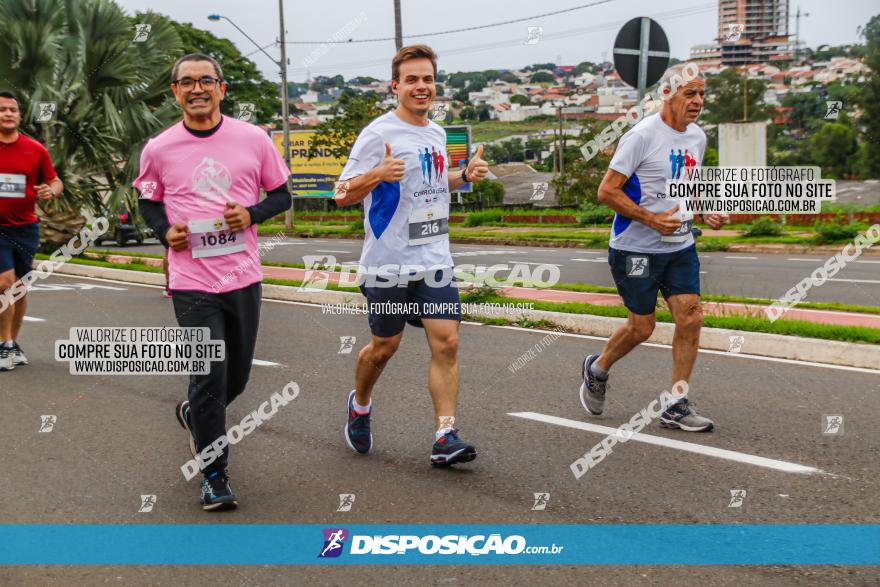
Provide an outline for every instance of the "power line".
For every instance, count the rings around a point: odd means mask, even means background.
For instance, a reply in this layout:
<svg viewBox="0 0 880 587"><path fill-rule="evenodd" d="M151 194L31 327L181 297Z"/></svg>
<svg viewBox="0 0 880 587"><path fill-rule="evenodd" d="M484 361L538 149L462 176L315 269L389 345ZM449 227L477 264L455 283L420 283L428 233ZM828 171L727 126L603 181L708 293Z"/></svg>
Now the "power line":
<svg viewBox="0 0 880 587"><path fill-rule="evenodd" d="M562 39L579 35L602 32L615 29L623 24L627 20L618 20L585 27L571 29L543 35L542 42ZM304 73L308 70L312 72L318 71L361 70L376 66L388 64L388 58L333 64L329 64L323 67L293 68L288 71L298 73ZM523 45L523 38L505 40L456 48L447 50L437 49L437 53L443 56L457 55ZM680 18L717 10L717 6L713 5L692 6L649 15L656 19L667 19Z"/></svg>
<svg viewBox="0 0 880 587"><path fill-rule="evenodd" d="M597 1L561 10L495 23L436 32L406 35L402 37L403 39L430 37L479 30L523 22L550 16L554 16L604 4L614 1L615 0L597 0ZM359 39L351 39L344 41L322 40L324 41L287 41L286 44L305 45L366 43L376 42L395 41L395 37L385 37L383 38Z"/></svg>

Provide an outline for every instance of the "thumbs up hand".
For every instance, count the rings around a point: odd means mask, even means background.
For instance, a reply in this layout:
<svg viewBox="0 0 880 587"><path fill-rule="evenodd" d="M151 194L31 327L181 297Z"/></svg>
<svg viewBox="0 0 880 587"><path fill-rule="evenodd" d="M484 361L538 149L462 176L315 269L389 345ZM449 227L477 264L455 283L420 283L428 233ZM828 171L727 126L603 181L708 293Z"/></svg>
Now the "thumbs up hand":
<svg viewBox="0 0 880 587"><path fill-rule="evenodd" d="M479 145L476 152L470 161L467 167L466 174L468 179L473 182L483 181L488 173L489 169L488 163L482 159L484 149L483 145Z"/></svg>
<svg viewBox="0 0 880 587"><path fill-rule="evenodd" d="M382 162L376 168L377 174L381 181L392 182L397 182L403 180L405 169L405 161L393 158L390 145L385 143L385 156Z"/></svg>

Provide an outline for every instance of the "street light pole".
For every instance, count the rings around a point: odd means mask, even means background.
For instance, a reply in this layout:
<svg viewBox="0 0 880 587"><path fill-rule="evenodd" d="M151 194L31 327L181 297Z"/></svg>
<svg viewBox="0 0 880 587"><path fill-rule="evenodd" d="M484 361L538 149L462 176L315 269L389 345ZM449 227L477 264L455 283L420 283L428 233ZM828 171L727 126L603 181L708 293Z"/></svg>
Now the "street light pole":
<svg viewBox="0 0 880 587"><path fill-rule="evenodd" d="M281 70L282 96L282 116L283 120L282 125L284 157L288 172L288 192L289 190L289 177L291 166L289 136L290 132L289 125L289 103L285 31L285 26L283 10L283 0L279 0L280 42L281 61L280 66ZM285 225L288 230L293 228L295 210L293 208L293 203L291 203L291 208L285 212Z"/></svg>
<svg viewBox="0 0 880 587"><path fill-rule="evenodd" d="M394 0L395 29L395 38L396 50L399 51L402 47L402 33L401 10L401 4L400 0Z"/></svg>
<svg viewBox="0 0 880 587"><path fill-rule="evenodd" d="M209 14L208 19L212 21L217 21L224 19L255 45L261 52L280 68L282 84L282 123L284 159L288 169L288 175L290 171L289 118L289 100L287 80L287 66L285 34L283 11L283 0L279 0L280 38L281 60L277 60L266 52L259 44L229 18L218 14ZM285 213L285 224L288 229L293 228L293 212L292 208ZM288 176L288 190L289 188L289 174Z"/></svg>

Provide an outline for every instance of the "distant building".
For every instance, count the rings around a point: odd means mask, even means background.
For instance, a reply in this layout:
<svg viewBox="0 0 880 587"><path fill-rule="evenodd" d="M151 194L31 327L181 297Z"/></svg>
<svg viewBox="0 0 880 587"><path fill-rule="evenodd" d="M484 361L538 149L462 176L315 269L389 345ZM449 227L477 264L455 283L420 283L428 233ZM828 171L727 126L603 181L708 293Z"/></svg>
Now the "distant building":
<svg viewBox="0 0 880 587"><path fill-rule="evenodd" d="M772 61L789 61L793 60L794 46L789 37L789 0L718 0L718 25L717 36L714 43L697 45L691 48L691 60L733 66Z"/></svg>

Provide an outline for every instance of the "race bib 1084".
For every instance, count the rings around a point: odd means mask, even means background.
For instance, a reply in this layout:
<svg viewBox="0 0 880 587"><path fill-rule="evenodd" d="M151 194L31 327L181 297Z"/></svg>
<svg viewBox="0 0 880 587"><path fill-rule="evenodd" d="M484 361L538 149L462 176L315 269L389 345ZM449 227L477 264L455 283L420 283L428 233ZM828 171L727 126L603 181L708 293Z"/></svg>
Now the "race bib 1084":
<svg viewBox="0 0 880 587"><path fill-rule="evenodd" d="M188 224L190 235L190 245L193 258L201 258L221 256L239 252L246 250L245 236L239 231L231 231L224 218L220 218L191 221Z"/></svg>

